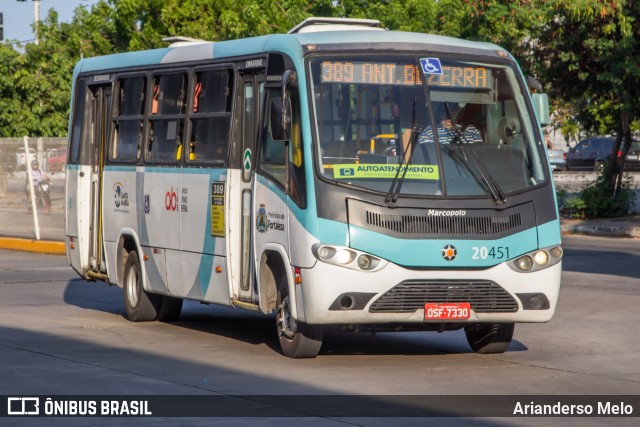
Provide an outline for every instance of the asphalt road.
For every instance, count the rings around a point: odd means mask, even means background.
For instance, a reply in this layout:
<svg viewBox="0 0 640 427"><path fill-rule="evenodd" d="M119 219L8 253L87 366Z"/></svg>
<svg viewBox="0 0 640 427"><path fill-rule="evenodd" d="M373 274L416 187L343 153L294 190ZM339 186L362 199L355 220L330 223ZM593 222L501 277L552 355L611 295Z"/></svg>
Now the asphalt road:
<svg viewBox="0 0 640 427"><path fill-rule="evenodd" d="M565 254L563 279L559 307L552 321L545 324L517 324L510 351L500 355L478 355L471 352L461 331L440 334L428 332L361 334L329 333L318 358L306 360L285 359L279 352L274 319L244 311L187 302L181 320L175 323L132 323L123 318L122 290L102 283L88 283L78 278L67 266L64 257L0 251L0 395L153 395L176 394L199 395L285 395L328 394L385 395L640 395L640 333L638 311L640 304L640 247L637 240L573 236L564 238ZM305 418L288 418L295 425L423 425L425 420L405 418L393 423L380 419ZM83 419L60 418L41 420L43 425L120 425L124 423L157 425L157 421L115 418ZM243 418L218 419L163 420L174 425L271 425L277 422ZM556 419L492 419L458 420L471 425L557 425ZM602 419L561 419L565 425L601 425ZM24 419L4 418L0 424L24 425ZM616 425L633 425L634 419L616 419Z"/></svg>

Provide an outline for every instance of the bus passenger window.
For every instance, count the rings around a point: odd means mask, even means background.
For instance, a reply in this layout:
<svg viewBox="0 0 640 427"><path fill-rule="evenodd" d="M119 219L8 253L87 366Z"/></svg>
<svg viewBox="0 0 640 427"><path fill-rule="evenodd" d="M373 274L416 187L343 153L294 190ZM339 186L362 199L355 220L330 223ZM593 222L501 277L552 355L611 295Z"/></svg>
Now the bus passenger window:
<svg viewBox="0 0 640 427"><path fill-rule="evenodd" d="M303 148L302 143L301 124L299 102L296 92L291 91L292 113L291 139L289 145L289 156L290 162L288 170L289 172L289 186L288 191L293 201L301 208L306 208L306 183Z"/></svg>
<svg viewBox="0 0 640 427"><path fill-rule="evenodd" d="M170 74L158 75L154 77L154 91L151 114L149 118L150 128L147 159L165 162L175 162L180 159L182 139L184 124L184 116L186 112L186 83L187 79L184 73Z"/></svg>
<svg viewBox="0 0 640 427"><path fill-rule="evenodd" d="M192 125L187 157L187 161L212 161L221 163L226 161L230 136L230 117L231 119L233 76L230 69L216 69L196 73L193 104L193 112L190 116Z"/></svg>
<svg viewBox="0 0 640 427"><path fill-rule="evenodd" d="M115 130L113 144L111 151L111 160L133 161L139 158L139 154L144 126L144 116L145 94L146 79L144 76L121 79L119 83L116 117L114 118Z"/></svg>
<svg viewBox="0 0 640 427"><path fill-rule="evenodd" d="M270 108L267 108L265 116L264 128L262 134L262 145L260 151L260 169L266 172L284 186L286 182L285 166L286 162L286 145L285 141L276 141L272 139L272 134L270 126ZM267 97L266 106L271 105L271 98L282 95L279 91L271 90L267 92Z"/></svg>
<svg viewBox="0 0 640 427"><path fill-rule="evenodd" d="M85 108L87 93L87 87L85 79L79 79L76 84L76 100L74 106L70 143L69 156L69 164L77 164L78 160L81 142L83 126L85 119Z"/></svg>

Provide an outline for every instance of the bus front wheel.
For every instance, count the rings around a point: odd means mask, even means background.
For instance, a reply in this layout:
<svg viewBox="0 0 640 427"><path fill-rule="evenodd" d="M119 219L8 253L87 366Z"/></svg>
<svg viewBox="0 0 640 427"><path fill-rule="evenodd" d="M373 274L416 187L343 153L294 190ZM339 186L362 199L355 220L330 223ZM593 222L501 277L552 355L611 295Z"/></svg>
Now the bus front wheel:
<svg viewBox="0 0 640 427"><path fill-rule="evenodd" d="M151 294L144 291L142 283L142 274L138 254L134 251L130 251L125 262L124 273L124 295L126 316L128 320L136 322L143 321L152 321L156 319L161 299L160 295Z"/></svg>
<svg viewBox="0 0 640 427"><path fill-rule="evenodd" d="M183 304L183 299L167 296L162 296L161 299L160 307L157 314L157 320L163 322L171 322L176 321L179 319Z"/></svg>
<svg viewBox="0 0 640 427"><path fill-rule="evenodd" d="M311 358L316 357L320 350L322 343L323 335L323 331L321 327L298 323L291 317L289 302L290 300L288 295L278 291L278 309L276 317L278 338L283 354L288 357L293 358Z"/></svg>
<svg viewBox="0 0 640 427"><path fill-rule="evenodd" d="M514 327L514 323L498 323L494 324L482 323L478 323L465 326L464 328L468 343L474 352L484 354L489 354L504 353L508 348L513 337Z"/></svg>

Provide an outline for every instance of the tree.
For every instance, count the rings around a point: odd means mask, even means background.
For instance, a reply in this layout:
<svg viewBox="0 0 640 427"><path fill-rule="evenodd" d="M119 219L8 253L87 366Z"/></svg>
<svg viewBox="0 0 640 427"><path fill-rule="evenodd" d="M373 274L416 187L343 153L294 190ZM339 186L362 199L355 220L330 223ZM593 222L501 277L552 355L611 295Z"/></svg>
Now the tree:
<svg viewBox="0 0 640 427"><path fill-rule="evenodd" d="M379 19L384 27L396 30L434 33L495 43L510 51L519 61L525 73L538 77L563 111L571 111L572 106L580 106L577 114L569 115L562 128L574 132L579 126L594 133L614 133L618 136L616 147L623 155L613 159L607 171L611 192L619 191L624 157L630 146L632 129L640 129L640 57L638 50L640 3L629 0L470 0L160 0L101 0L89 9L82 6L76 9L72 23L60 23L54 10L39 24L40 46L27 45L21 54L7 45L0 46L0 93L4 102L0 114L0 136L13 136L27 133L36 136L65 135L71 74L74 64L82 57L167 46L162 37L180 35L215 41L285 32L309 16L359 17Z"/></svg>
<svg viewBox="0 0 640 427"><path fill-rule="evenodd" d="M640 15L640 3L631 1L619 0L585 0L578 2L563 0L551 1L542 30L538 34L538 43L536 49L546 69L546 74L557 96L581 100L582 112L576 117L587 129L599 133L611 133L617 135L615 148L605 174L611 194L615 196L621 191L624 161L631 144L631 131L640 121L640 49L638 45L640 26L637 19Z"/></svg>

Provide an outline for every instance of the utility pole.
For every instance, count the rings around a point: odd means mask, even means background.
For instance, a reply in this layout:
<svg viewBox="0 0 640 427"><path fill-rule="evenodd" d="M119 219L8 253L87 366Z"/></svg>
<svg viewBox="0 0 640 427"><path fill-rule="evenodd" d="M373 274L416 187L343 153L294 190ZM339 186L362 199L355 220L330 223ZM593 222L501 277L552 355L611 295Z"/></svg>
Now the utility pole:
<svg viewBox="0 0 640 427"><path fill-rule="evenodd" d="M40 11L40 1L38 0L33 0L34 6L35 36L35 44L38 45L39 41L39 34L38 36L39 31Z"/></svg>

